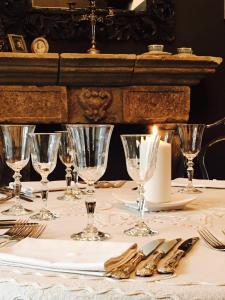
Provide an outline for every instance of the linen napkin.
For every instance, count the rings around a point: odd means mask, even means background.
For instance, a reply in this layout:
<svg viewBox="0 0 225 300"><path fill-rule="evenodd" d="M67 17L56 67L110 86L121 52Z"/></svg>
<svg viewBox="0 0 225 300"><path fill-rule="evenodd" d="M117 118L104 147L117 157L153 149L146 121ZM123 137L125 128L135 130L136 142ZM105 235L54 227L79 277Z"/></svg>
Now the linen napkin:
<svg viewBox="0 0 225 300"><path fill-rule="evenodd" d="M83 241L62 240L40 239L27 238L10 247L0 248L0 263L16 266L21 266L46 270L63 272L76 273L79 271L83 271L96 272L104 272L104 262L113 257L119 255L130 247L133 243L110 242L106 241L98 243L99 242Z"/></svg>
<svg viewBox="0 0 225 300"><path fill-rule="evenodd" d="M217 180L215 179L211 180L197 179L193 179L193 186L201 188L210 188L221 189L225 189L225 180ZM177 178L173 180L172 179L171 185L174 187L182 187L186 186L188 178Z"/></svg>

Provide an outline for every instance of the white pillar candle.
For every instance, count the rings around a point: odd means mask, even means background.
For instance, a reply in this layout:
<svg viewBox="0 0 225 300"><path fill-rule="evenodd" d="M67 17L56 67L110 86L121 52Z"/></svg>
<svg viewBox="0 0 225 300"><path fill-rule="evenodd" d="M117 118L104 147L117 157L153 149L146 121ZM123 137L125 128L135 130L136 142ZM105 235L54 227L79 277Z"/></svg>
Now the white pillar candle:
<svg viewBox="0 0 225 300"><path fill-rule="evenodd" d="M166 202L170 201L171 178L171 144L167 143L163 141L160 141L157 158L156 168L152 178L147 182L145 184L145 197L146 201L148 201L158 203Z"/></svg>

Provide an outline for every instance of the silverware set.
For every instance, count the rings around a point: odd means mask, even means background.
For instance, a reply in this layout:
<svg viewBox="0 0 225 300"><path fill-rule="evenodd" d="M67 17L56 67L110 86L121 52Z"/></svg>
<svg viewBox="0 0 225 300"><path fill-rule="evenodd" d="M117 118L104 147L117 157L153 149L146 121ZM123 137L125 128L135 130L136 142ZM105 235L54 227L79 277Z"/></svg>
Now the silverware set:
<svg viewBox="0 0 225 300"><path fill-rule="evenodd" d="M4 238L3 241L0 241L0 247L6 246L8 244L12 242L16 242L21 240L27 237L38 238L42 233L45 230L46 226L45 224L31 223L26 220L17 220L19 221L15 222L13 226L4 233L5 234L0 235L0 238Z"/></svg>
<svg viewBox="0 0 225 300"><path fill-rule="evenodd" d="M175 273L175 269L179 262L181 258L185 256L192 248L199 239L198 237L194 237L186 240L181 243L174 251L171 256L166 257L169 252L173 250L178 243L180 243L181 239L176 239L168 241L161 239L154 240L146 244L139 249L138 250L137 243L133 245L118 257L114 257L105 262L105 266L106 276L118 279L127 279L133 276L139 276L143 277L150 276L154 275L155 272L162 274L171 274ZM165 257L161 265L158 263Z"/></svg>
<svg viewBox="0 0 225 300"><path fill-rule="evenodd" d="M15 219L6 219L4 220L0 220L0 229L5 229L10 228L17 224L19 222ZM38 225L38 223L26 221L28 222L25 224L30 225Z"/></svg>

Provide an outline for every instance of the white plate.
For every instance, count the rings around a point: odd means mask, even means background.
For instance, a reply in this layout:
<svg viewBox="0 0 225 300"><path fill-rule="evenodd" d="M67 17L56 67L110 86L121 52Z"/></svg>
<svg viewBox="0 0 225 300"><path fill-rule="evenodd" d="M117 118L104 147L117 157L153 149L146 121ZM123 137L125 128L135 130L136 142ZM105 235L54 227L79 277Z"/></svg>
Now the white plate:
<svg viewBox="0 0 225 300"><path fill-rule="evenodd" d="M171 194L171 201L163 203L155 203L149 202L147 201L145 206L146 210L153 211L165 211L183 209L187 204L196 199L196 196L183 194L181 193L173 193L175 194ZM123 191L111 193L118 200L123 201L124 205L130 208L137 209L136 199L137 193L132 193L129 191L128 193L128 189L123 189Z"/></svg>

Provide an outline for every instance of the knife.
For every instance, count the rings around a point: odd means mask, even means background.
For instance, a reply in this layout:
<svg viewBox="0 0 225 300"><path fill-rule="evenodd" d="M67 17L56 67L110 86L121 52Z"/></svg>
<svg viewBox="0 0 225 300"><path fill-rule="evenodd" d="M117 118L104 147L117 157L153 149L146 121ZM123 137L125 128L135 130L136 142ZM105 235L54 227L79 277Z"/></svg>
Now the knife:
<svg viewBox="0 0 225 300"><path fill-rule="evenodd" d="M181 240L179 237L178 239L170 240L171 241L166 241L159 246L147 259L142 261L138 266L136 270L136 275L139 276L145 277L148 276L152 276L157 267L158 262L171 250L172 250L175 245L181 241Z"/></svg>
<svg viewBox="0 0 225 300"><path fill-rule="evenodd" d="M15 197L14 191L12 189L4 187L5 188L0 188L0 193L4 193L7 197L1 200L5 201L10 199L14 197ZM33 197L22 192L20 193L20 197L23 201L24 200L28 202L33 202Z"/></svg>
<svg viewBox="0 0 225 300"><path fill-rule="evenodd" d="M164 242L164 239L156 239L158 240L154 240L142 246L136 253L133 258L132 258L126 263L117 268L115 268L110 272L106 274L108 276L119 279L125 279L129 278L131 273L136 269L136 267L140 262L140 261L144 259L154 251L158 246Z"/></svg>
<svg viewBox="0 0 225 300"><path fill-rule="evenodd" d="M171 273L172 275L175 271L175 269L179 262L182 257L186 255L192 248L195 243L199 240L199 237L194 237L186 240L182 243L180 245L171 257L167 260L166 260L162 266L158 267L157 271L160 273L165 274Z"/></svg>

